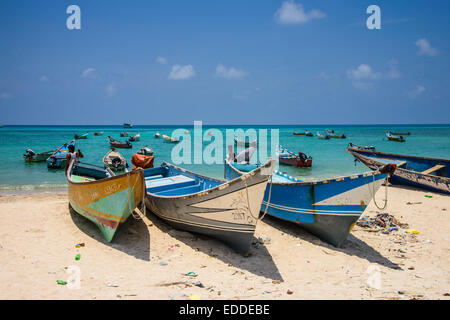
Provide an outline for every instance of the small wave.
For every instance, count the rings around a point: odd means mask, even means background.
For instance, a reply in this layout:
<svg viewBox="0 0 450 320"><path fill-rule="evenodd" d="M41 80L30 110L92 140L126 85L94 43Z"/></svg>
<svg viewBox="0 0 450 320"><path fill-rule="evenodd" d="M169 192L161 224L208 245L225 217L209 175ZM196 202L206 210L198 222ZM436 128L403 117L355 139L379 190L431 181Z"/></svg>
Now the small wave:
<svg viewBox="0 0 450 320"><path fill-rule="evenodd" d="M25 194L44 193L48 193L67 192L67 184L39 184L37 185L0 185L0 195L12 195Z"/></svg>

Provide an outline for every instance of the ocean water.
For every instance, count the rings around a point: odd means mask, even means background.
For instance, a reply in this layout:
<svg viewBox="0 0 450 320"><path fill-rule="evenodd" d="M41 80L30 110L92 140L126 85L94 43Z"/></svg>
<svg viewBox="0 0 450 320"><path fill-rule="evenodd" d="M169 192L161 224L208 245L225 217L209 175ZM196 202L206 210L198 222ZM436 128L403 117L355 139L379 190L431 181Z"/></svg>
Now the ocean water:
<svg viewBox="0 0 450 320"><path fill-rule="evenodd" d="M279 129L279 143L294 152L301 151L314 158L312 168L297 168L281 165L279 170L308 181L318 179L338 177L368 171L364 165L354 162L353 157L344 151L350 142L360 145L374 145L379 151L450 159L450 125L392 126L377 125L363 126L298 125L296 126L203 126L203 134L213 128L221 131L224 136L224 148L226 129L247 129L251 128L256 130L267 129L269 142L271 129ZM75 133L89 132L88 140L76 140L76 148L81 150L85 156L83 162L102 165L102 158L110 148L107 138L108 135L119 140L126 140L118 135L123 131L129 131L131 135L139 131L141 135L140 142L133 142L133 149L119 149L129 162L133 154L144 145L152 147L155 152L155 166L165 161L172 162L171 155L174 144L167 143L161 138L156 140L153 135L157 132L171 135L174 130L181 128L191 131L191 140L193 141L194 127L190 126L136 126L131 129L125 129L120 126L5 126L0 129L0 195L21 192L49 191L67 187L64 171L48 169L45 162L39 163L27 163L22 159L26 149L30 148L37 153L54 149L73 139ZM218 178L223 178L223 164L206 165L186 164L181 166L199 173ZM307 130L314 134L327 128L334 130L338 134L345 133L346 139L321 140L316 137L294 136L291 131L301 132ZM386 130L397 132L411 132L404 143L388 141L385 137ZM103 136L94 136L94 131L104 131ZM203 147L207 146L211 142L203 142Z"/></svg>

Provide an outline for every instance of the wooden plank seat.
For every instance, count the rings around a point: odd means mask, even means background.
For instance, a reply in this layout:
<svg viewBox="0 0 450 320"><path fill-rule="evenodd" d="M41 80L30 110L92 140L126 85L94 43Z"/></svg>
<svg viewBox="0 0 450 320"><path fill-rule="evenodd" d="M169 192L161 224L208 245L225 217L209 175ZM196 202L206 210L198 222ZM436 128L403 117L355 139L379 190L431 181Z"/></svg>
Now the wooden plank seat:
<svg viewBox="0 0 450 320"><path fill-rule="evenodd" d="M436 165L426 170L421 172L423 174L431 174L443 169L447 167L444 165L438 165L440 164Z"/></svg>

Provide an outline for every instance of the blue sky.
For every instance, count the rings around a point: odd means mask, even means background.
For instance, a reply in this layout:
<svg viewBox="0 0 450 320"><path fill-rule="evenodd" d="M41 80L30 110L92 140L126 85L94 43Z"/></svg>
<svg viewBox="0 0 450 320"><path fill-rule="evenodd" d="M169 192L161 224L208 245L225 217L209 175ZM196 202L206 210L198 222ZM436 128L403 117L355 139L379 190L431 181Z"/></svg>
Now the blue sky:
<svg viewBox="0 0 450 320"><path fill-rule="evenodd" d="M273 1L250 0L242 1L136 1L80 1L20 1L2 0L0 6L0 124L120 124L127 121L137 124L192 124L194 120L201 120L206 124L315 124L450 123L450 62L449 57L450 1L307 1L303 0ZM66 25L66 8L73 3L81 8L81 30L67 30ZM381 8L381 30L369 30L366 26L366 8L373 3Z"/></svg>

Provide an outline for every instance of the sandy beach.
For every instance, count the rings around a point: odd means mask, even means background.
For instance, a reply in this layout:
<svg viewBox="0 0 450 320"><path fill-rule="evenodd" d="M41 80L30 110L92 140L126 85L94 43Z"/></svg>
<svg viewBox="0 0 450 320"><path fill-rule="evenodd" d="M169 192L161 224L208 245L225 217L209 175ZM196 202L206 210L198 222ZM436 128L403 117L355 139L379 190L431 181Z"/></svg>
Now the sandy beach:
<svg viewBox="0 0 450 320"><path fill-rule="evenodd" d="M112 243L107 243L93 223L69 210L67 193L15 195L0 196L0 299L185 299L194 294L205 300L222 299L449 299L450 287L450 201L448 196L407 187L389 186L388 207L383 211L393 215L401 222L421 232L417 235L406 234L404 229L385 234L356 226L342 248L336 248L323 242L294 225L268 217L258 223L255 237L270 237L270 242L260 245L253 245L249 257L240 256L218 241L173 229L150 213L139 221L132 217L121 227ZM73 268L80 271L80 288L72 288L68 285L57 285L57 280L67 281ZM373 217L379 212L372 202L363 215ZM378 204L384 196L384 187L377 192ZM84 248L75 246L84 242ZM76 254L80 254L80 260L75 260Z"/></svg>

